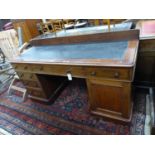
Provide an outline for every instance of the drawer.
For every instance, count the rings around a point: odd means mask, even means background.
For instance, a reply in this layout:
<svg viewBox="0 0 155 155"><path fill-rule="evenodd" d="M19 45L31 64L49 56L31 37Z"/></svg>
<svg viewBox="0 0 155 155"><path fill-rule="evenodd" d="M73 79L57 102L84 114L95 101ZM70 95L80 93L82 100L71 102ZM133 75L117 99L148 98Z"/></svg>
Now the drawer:
<svg viewBox="0 0 155 155"><path fill-rule="evenodd" d="M28 92L29 95L41 98L46 98L46 96L43 91L39 90L31 89L32 88L27 88Z"/></svg>
<svg viewBox="0 0 155 155"><path fill-rule="evenodd" d="M40 88L40 84L36 81L34 81L22 80L23 84L27 87L29 87Z"/></svg>
<svg viewBox="0 0 155 155"><path fill-rule="evenodd" d="M13 64L13 66L17 72L26 72L42 74L55 75L59 75L66 76L69 71L72 75L72 76L77 77L85 77L85 74L84 67L80 66L74 66L58 65L50 65L46 64L42 65L38 64L39 65L33 64Z"/></svg>
<svg viewBox="0 0 155 155"><path fill-rule="evenodd" d="M132 79L131 70L127 69L120 68L120 69L111 68L95 67L89 67L85 68L86 75L89 77L97 77L111 79L116 79L120 80L118 79L122 80L120 79L126 80L130 80Z"/></svg>
<svg viewBox="0 0 155 155"><path fill-rule="evenodd" d="M37 73L43 74L54 75L59 75L66 76L68 72L69 73L73 74L72 75L72 76L77 77L85 77L85 74L84 67L78 66L68 66L62 65L64 66L60 65L61 66L57 65L58 66L54 65L41 65L43 66L39 65L41 66L36 65L32 65L31 68L32 72Z"/></svg>
<svg viewBox="0 0 155 155"><path fill-rule="evenodd" d="M31 69L31 65L27 64L12 64L13 68L17 71L30 71Z"/></svg>
<svg viewBox="0 0 155 155"><path fill-rule="evenodd" d="M36 75L32 73L18 72L17 73L20 79L30 80L35 81L37 81L37 79Z"/></svg>
<svg viewBox="0 0 155 155"><path fill-rule="evenodd" d="M131 68L124 68L106 67L98 67L80 66L76 66L58 65L52 65L46 64L42 65L30 64L25 64L26 66L24 72L31 72L33 75L33 73L42 74L54 75L67 76L67 73L71 73L72 76L75 77L85 78L90 77L95 77L111 79L126 80L132 80L133 73L133 69ZM24 68L24 64L17 64L17 66L19 65L18 69L23 68ZM29 75L29 79L33 80L38 79L35 77L31 77L33 76ZM21 77L22 78L24 78L25 75Z"/></svg>

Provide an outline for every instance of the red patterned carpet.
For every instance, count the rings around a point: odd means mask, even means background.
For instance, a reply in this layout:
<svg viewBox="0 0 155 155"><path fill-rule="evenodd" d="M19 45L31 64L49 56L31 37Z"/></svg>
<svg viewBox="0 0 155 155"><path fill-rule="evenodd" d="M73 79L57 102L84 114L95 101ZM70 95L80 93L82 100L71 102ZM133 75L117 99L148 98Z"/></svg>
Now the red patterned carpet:
<svg viewBox="0 0 155 155"><path fill-rule="evenodd" d="M145 116L145 105L146 91L137 89L134 101L134 110L131 125L127 126L106 121L102 118L98 119L88 113L88 100L87 91L84 80L74 80L65 88L55 102L50 105L45 105L32 100L28 99L24 102L21 102L21 98L14 95L9 97L6 91L7 88L3 88L0 92L0 128L11 134L20 135L20 134L25 135L32 135L36 134L38 135L42 134L47 135L54 135L52 134L61 135L75 135L80 134L84 135L88 134L92 135L101 134L118 134L116 135L124 134L122 135L131 134L144 134Z"/></svg>

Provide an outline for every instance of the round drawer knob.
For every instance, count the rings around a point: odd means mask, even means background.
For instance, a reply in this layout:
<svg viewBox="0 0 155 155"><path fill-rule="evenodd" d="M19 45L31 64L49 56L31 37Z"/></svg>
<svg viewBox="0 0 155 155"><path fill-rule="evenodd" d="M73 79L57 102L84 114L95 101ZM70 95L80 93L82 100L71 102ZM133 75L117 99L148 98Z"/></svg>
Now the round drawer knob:
<svg viewBox="0 0 155 155"><path fill-rule="evenodd" d="M117 72L115 72L114 76L115 78L119 78L119 73Z"/></svg>
<svg viewBox="0 0 155 155"><path fill-rule="evenodd" d="M92 73L91 71L91 76L95 76L96 74L97 73L93 71Z"/></svg>
<svg viewBox="0 0 155 155"><path fill-rule="evenodd" d="M43 70L43 66L41 66L40 69L41 72Z"/></svg>
<svg viewBox="0 0 155 155"><path fill-rule="evenodd" d="M24 67L25 71L28 67L26 66Z"/></svg>

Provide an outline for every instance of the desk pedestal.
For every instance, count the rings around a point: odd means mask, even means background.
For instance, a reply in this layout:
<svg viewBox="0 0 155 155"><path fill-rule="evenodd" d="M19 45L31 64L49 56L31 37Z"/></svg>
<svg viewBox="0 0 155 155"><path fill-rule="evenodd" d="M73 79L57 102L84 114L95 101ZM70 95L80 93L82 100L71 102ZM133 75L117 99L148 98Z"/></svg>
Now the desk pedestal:
<svg viewBox="0 0 155 155"><path fill-rule="evenodd" d="M88 79L87 82L88 90L89 94L90 112L93 114L101 116L110 118L111 119L116 119L125 122L130 122L131 118L132 110L131 91L131 83L127 82L114 81L110 81L99 79Z"/></svg>
<svg viewBox="0 0 155 155"><path fill-rule="evenodd" d="M90 110L91 114L108 118L113 119L124 122L130 122L132 113L131 85L133 77L134 69L133 67L124 68L118 67L100 67L78 66L49 65L23 64L13 64L13 65L17 72L20 78L28 90L29 96L34 99L46 102L47 103L52 103L59 96L60 92L65 85L67 79L66 75L69 71L72 76L78 78L83 78L86 80L89 98Z"/></svg>

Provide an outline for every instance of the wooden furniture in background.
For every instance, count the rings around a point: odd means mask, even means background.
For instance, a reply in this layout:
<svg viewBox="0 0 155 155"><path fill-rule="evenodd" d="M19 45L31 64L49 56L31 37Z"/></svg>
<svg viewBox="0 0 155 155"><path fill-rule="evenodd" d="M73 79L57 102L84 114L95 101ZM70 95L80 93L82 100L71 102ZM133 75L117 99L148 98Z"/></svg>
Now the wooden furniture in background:
<svg viewBox="0 0 155 155"><path fill-rule="evenodd" d="M16 31L13 29L9 30L3 31L0 32L0 47L2 50L8 61L9 60L14 59L21 53L22 53L23 49L27 47L28 44L26 43L21 47L19 48L18 40ZM20 86L15 86L13 85L18 78L19 80L19 78L11 66L10 64L10 67L6 70L1 73L3 73L7 71L11 71L9 73L5 73L9 75L10 75L6 82L10 82L12 79L12 81L9 87L8 93L10 96L10 90L15 90L23 93L23 100L25 99L27 90L24 88L18 87Z"/></svg>
<svg viewBox="0 0 155 155"><path fill-rule="evenodd" d="M75 20L65 19L48 19L50 20L46 20L37 24L37 26L39 30L41 33L42 34L46 33L50 33L59 31L63 29L66 29L66 26L69 24L74 24L73 20L74 21ZM74 26L73 27L74 29Z"/></svg>
<svg viewBox="0 0 155 155"><path fill-rule="evenodd" d="M18 49L19 41L18 43L17 32L13 29L9 30L3 31L0 32L0 47L7 59L10 60L12 58L13 58L17 57L20 53Z"/></svg>
<svg viewBox="0 0 155 155"><path fill-rule="evenodd" d="M102 33L108 32L108 27L106 26L100 25L102 26L93 27L95 26L81 28L75 29L69 29L66 31L67 30L62 30L55 33L49 33L45 36L49 36L47 37L52 39L53 38L62 37L66 36L66 37L78 35L85 35L89 34ZM131 29L132 25L132 23L130 22L128 23L126 23L116 24L114 29L112 26L111 30L114 31L122 31ZM38 41L41 45L43 42L46 43L46 39L44 34L37 37L38 39ZM34 42L32 41L36 39L34 38L35 39L31 39L31 42ZM68 39L67 37L66 39ZM48 42L47 43L48 45Z"/></svg>
<svg viewBox="0 0 155 155"><path fill-rule="evenodd" d="M40 31L43 35L43 33L48 33L60 31L60 30L65 29L67 30L68 29L81 28L79 27L93 26L106 25L108 26L108 30L110 33L111 28L110 24L116 25L114 24L120 23L124 20L122 19L48 19L43 22L39 23L38 26L40 30ZM82 21L84 22L81 22Z"/></svg>
<svg viewBox="0 0 155 155"><path fill-rule="evenodd" d="M108 30L110 33L110 19L102 19L102 26L104 24L108 25ZM96 26L101 25L101 19L95 19L93 21L95 22L92 24ZM91 22L92 22L92 21L91 20Z"/></svg>
<svg viewBox="0 0 155 155"><path fill-rule="evenodd" d="M117 24L122 22L126 20L124 19L88 19L89 24L93 26L102 25L107 25L107 20L110 20L110 23L113 24Z"/></svg>
<svg viewBox="0 0 155 155"><path fill-rule="evenodd" d="M125 30L127 31L100 33L90 33L81 35L77 33L76 37L72 35L66 36L47 38L38 38L34 39L30 42L32 46L28 51L20 55L18 58L11 61L20 78L28 89L29 97L39 100L47 102L59 95L59 91L62 87L67 78L71 79L71 77L83 78L86 80L89 97L90 111L92 114L124 122L130 122L132 114L132 83L134 76L135 66L137 54L139 31L137 30ZM119 46L119 49L116 47Z"/></svg>
<svg viewBox="0 0 155 155"><path fill-rule="evenodd" d="M39 35L40 35L38 30L37 27L37 23L39 23L42 21L38 19L26 19L24 20L15 20L11 21L13 22L14 29L15 28L17 31L18 27L21 27L23 32L23 41L25 42L29 42L29 40Z"/></svg>
<svg viewBox="0 0 155 155"><path fill-rule="evenodd" d="M135 28L140 30L140 39L138 56L137 61L137 65L135 75L135 81L136 85L140 85L150 87L155 87L155 20L149 20L147 21L139 21L136 26L137 27Z"/></svg>
<svg viewBox="0 0 155 155"><path fill-rule="evenodd" d="M148 119L147 120L149 130L150 128L150 133L154 135L155 135L155 99L154 95L155 79L155 20L141 20L136 23L136 29L139 29L140 31L140 38L138 56L137 61L137 65L135 75L135 79L134 81L135 85L142 87L148 88L149 92L148 90L149 95L147 95L146 100L146 107L147 111L146 114Z"/></svg>
<svg viewBox="0 0 155 155"><path fill-rule="evenodd" d="M62 30L63 26L62 28L62 19L52 19L48 21L51 22L52 26L54 32Z"/></svg>

